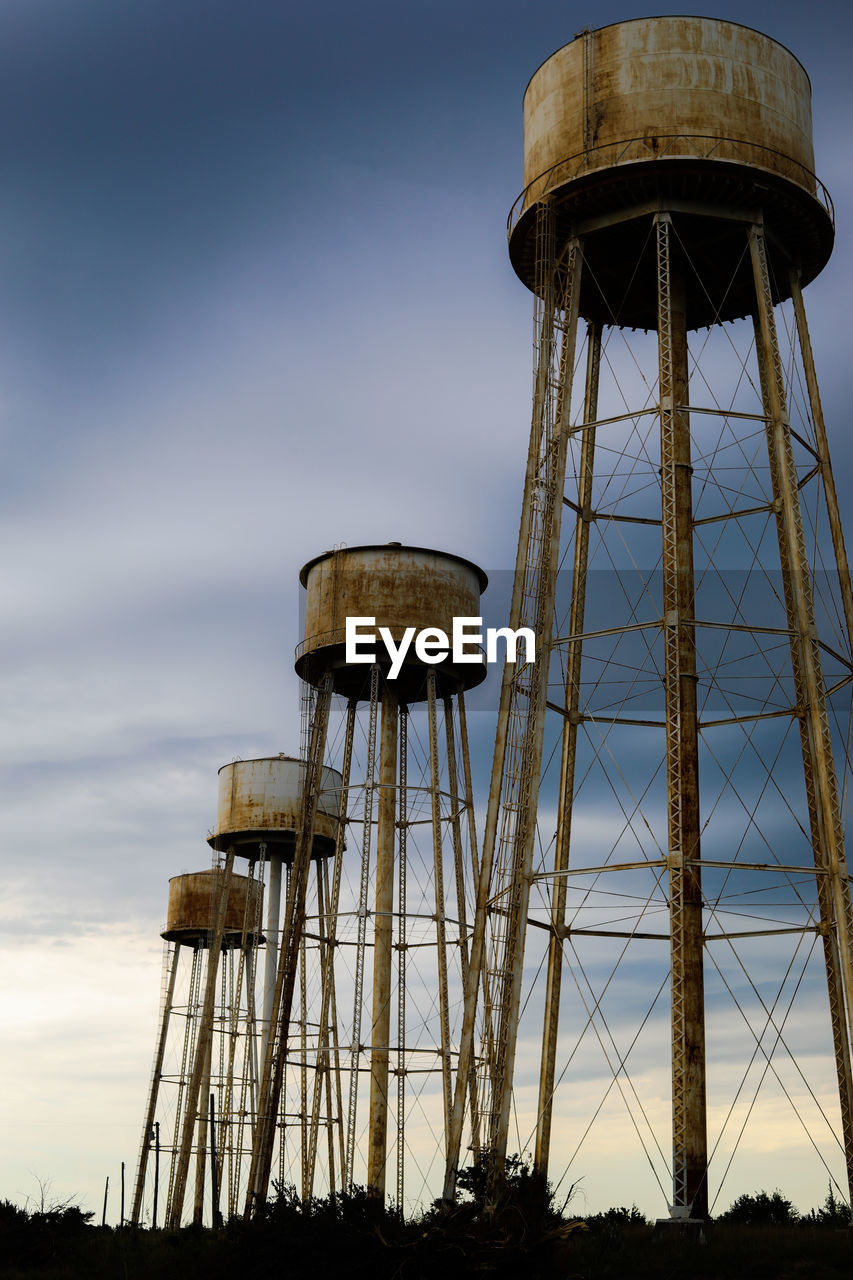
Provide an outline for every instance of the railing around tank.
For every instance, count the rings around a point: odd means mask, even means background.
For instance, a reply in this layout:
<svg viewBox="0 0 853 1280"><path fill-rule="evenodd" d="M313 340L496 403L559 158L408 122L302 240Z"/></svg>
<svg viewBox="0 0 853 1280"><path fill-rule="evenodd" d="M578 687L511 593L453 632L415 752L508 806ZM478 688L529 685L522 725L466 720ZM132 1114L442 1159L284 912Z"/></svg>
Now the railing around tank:
<svg viewBox="0 0 853 1280"><path fill-rule="evenodd" d="M317 633L311 636L303 638L297 645L294 652L294 658L296 662L306 654L320 648L331 647L345 644L346 638L346 630L344 626L331 631Z"/></svg>
<svg viewBox="0 0 853 1280"><path fill-rule="evenodd" d="M346 628L344 627L306 637L295 646L294 659L297 663L304 655L325 648L330 648L344 645L346 641ZM478 652L485 666L487 659L486 649L481 645L474 646L470 641L466 641L466 650ZM365 643L367 638L363 635L360 639L360 643ZM377 647L381 646L381 642L377 637Z"/></svg>
<svg viewBox="0 0 853 1280"><path fill-rule="evenodd" d="M742 139L727 138L716 135L678 134L669 135L656 134L611 142L579 152L560 161L544 171L527 184L512 206L507 221L507 232L510 237L520 218L527 208L557 186L562 186L586 174L640 161L656 161L664 159L706 159L740 163L776 176L787 177L815 197L827 213L834 229L835 225L834 205L828 191L816 175L800 162L776 149ZM769 164L769 157L775 158L783 164ZM689 150L678 149L685 143L691 145ZM535 188L535 199L528 199Z"/></svg>

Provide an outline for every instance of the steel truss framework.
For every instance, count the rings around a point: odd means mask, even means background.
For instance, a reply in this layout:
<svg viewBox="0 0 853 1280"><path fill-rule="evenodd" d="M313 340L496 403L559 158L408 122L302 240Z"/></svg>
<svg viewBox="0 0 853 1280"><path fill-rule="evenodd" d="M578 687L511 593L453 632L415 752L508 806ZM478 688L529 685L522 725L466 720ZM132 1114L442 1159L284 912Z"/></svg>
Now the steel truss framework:
<svg viewBox="0 0 853 1280"><path fill-rule="evenodd" d="M266 1050L245 1212L251 1215L267 1197L271 1179L294 1185L304 1198L363 1186L404 1210L440 1190L461 1028L462 990L468 967L476 840L464 695L442 692L434 672L424 672L423 701L402 705L378 666L371 669L361 699L346 701L333 693L330 676L306 695L307 777L301 833L289 875L272 1012L272 1031ZM343 780L338 798L339 832L335 856L312 867L305 850L310 849L322 764L338 768ZM475 1079L470 1071L466 1098L477 1129Z"/></svg>
<svg viewBox="0 0 853 1280"><path fill-rule="evenodd" d="M536 210L535 367L532 423L509 625L534 629L540 661L506 669L501 694L450 1133L445 1197L452 1198L461 1150L469 1072L478 1070L481 1136L497 1179L507 1154L520 1017L543 1009L538 1099L532 1122L535 1166L548 1175L558 1089L588 1034L599 1042L613 1089L622 1097L674 1217L707 1216L710 1170L721 1185L763 1084L769 1081L797 1107L796 1087L825 1113L822 1091L805 1080L788 1016L797 996L816 988L810 954L819 938L840 1104L827 1123L853 1188L853 1081L851 1067L853 914L841 819L848 775L853 599L797 267L782 281L771 278L761 215L681 202L646 214L645 262L653 261L659 311L655 341L621 331L618 298L611 301L611 326L588 325L582 390L574 374L583 361L578 316L586 227L558 240L553 202L545 199ZM688 338L684 282L698 288L684 220L724 218L742 223L742 251L754 283L754 318ZM658 997L669 984L672 1158L631 1077L629 1059L656 1030ZM733 1005L746 1027L743 1074L708 1110L707 1064L722 1078L712 1042ZM624 957L641 966L649 997L636 1026L611 1028ZM544 998L532 999L530 928L547 939ZM638 349L624 390L613 375L612 346ZM578 991L574 1021L561 1020L567 973ZM787 313L774 308L775 297L791 299Z"/></svg>
<svg viewBox="0 0 853 1280"><path fill-rule="evenodd" d="M166 1205L160 1220L175 1229L186 1219L189 1188L193 1184L192 1220L199 1223L254 1210L265 1201L271 1181L294 1185L303 1198L365 1186L374 1194L411 1207L437 1192L444 1163L468 955L476 866L476 836L464 695L442 692L434 672L424 672L423 701L411 707L398 702L392 684L373 667L361 702L334 698L329 678L306 696L304 727L307 767L296 850L285 870L283 918L274 892L269 893L265 995L257 986L257 949L252 940L261 937L262 895L247 897L258 919L245 919L239 944L226 940L225 925L235 854L230 848L222 861L209 930L195 945L173 944L166 951L162 1013L143 1133L132 1220L140 1223L147 1205ZM334 756L342 771L335 855L309 858L325 755ZM249 862L250 878L273 886L281 869L269 864L261 845L261 858ZM470 1071L467 1098L477 1131L476 1080Z"/></svg>

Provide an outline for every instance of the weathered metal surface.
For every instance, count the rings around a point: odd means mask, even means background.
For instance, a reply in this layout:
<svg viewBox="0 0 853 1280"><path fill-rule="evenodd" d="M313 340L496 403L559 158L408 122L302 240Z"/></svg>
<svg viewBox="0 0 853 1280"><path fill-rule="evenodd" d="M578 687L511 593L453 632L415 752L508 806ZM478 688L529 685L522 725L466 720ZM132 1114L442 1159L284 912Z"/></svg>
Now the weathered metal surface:
<svg viewBox="0 0 853 1280"><path fill-rule="evenodd" d="M831 465L828 441L807 319L803 301L799 270L792 270L790 282L792 300L816 440L820 466L826 497L827 515L838 568L839 587L848 636L853 650L853 588L836 488Z"/></svg>
<svg viewBox="0 0 853 1280"><path fill-rule="evenodd" d="M369 696L369 664L349 666L345 664L345 629L347 617L375 617L375 631L386 626L398 644L407 628L439 628L451 637L454 617L480 617L480 594L487 584L486 575L472 562L448 553L391 543L344 549L318 557L303 567L299 578L306 591L305 639L298 649L295 665L298 675L316 685L326 671L333 671L336 692L358 698ZM485 678L485 663L455 664L449 659L430 667L417 660L413 643L394 686L398 697L408 702L426 699L426 673L433 669L451 692L476 686ZM374 648L380 665L389 666L386 650L380 639Z"/></svg>
<svg viewBox="0 0 853 1280"><path fill-rule="evenodd" d="M669 137L677 137L670 156L703 156L696 143L701 136L719 141L713 158L744 163L743 141L756 149L750 163L761 165L814 192L810 82L803 67L786 48L757 31L735 23L710 18L674 16L620 22L580 36L550 57L531 78L524 97L524 178L528 204L536 200L547 181L540 176L574 156L590 152L593 167L604 167L615 162L607 147L641 137L649 159L657 158ZM559 169L551 185L560 184Z"/></svg>
<svg viewBox="0 0 853 1280"><path fill-rule="evenodd" d="M304 762L284 755L274 757L232 762L219 769L219 784L217 822L208 842L217 850L225 850L232 845L239 856L257 858L264 843L269 852L280 853L287 862L292 859L297 834L300 828L300 807L305 768ZM336 770L324 767L317 806L312 857L327 856L334 852L338 823L338 808L342 777Z"/></svg>
<svg viewBox="0 0 853 1280"><path fill-rule="evenodd" d="M278 1123L279 1109L289 1042L294 993L306 921L306 900L320 790L318 783L322 776L332 690L328 679L323 682L314 711L306 770L305 802L302 808L282 924L277 974L271 1010L271 1032L266 1041L263 1070L258 1097L258 1122L253 1142L245 1212L248 1218L264 1200L269 1180Z"/></svg>
<svg viewBox="0 0 853 1280"><path fill-rule="evenodd" d="M480 975L493 1000L491 1015L486 1009L485 1041L494 1035L494 1052L485 1055L482 1106L484 1144L492 1154L491 1173L499 1178L507 1152L527 921L544 738L548 659L527 665L514 675L506 667L502 684L464 1008L464 1021L447 1149L445 1197L452 1200L460 1151L463 1104L473 1057L475 1009ZM583 247L575 240L568 247L564 273L559 281L554 269L552 223L548 207L538 207L540 257L535 330L537 335L533 414L510 614L510 627L530 626L536 637L538 654L550 652L559 565L560 536L578 313L578 292L583 273ZM504 894L505 908L489 920L490 939L486 939L488 901L496 894Z"/></svg>
<svg viewBox="0 0 853 1280"><path fill-rule="evenodd" d="M174 995L176 977L181 951L180 947L175 947L168 968L168 977L156 1047L142 1136L130 1221L135 1226L139 1224L142 1215L146 1170L155 1120L163 1064Z"/></svg>
<svg viewBox="0 0 853 1280"><path fill-rule="evenodd" d="M382 694L379 781L374 932L373 999L372 1012L367 1191L371 1195L384 1200L386 1183L389 1075L391 1023L391 989L393 946L393 914L396 817L397 726L399 705L395 695L387 685Z"/></svg>
<svg viewBox="0 0 853 1280"><path fill-rule="evenodd" d="M755 332L772 482L776 500L776 518L786 609L791 635L791 656L800 722L800 734L815 866L828 874L817 878L822 933L832 941L824 951L838 1076L849 1191L853 1197L853 1075L851 1071L851 1033L853 1029L853 906L844 841L845 837L814 606L785 389L785 380L773 310L765 240L758 226L750 235L750 256L755 279L757 306Z"/></svg>
<svg viewBox="0 0 853 1280"><path fill-rule="evenodd" d="M208 941L214 926L223 873L215 868L199 872L189 873L170 878L169 886L168 910L166 927L162 934L164 939L189 944ZM234 875L231 880L225 919L225 941L227 945L239 944L245 921L249 924L249 933L252 937L251 923L261 918L258 900L263 888L246 877Z"/></svg>
<svg viewBox="0 0 853 1280"><path fill-rule="evenodd" d="M551 901L551 935L549 943L535 1154L535 1168L546 1177L549 1163L559 1028L567 897L567 878L563 873L568 869L569 861L580 705L582 645L572 645L567 652L564 702L567 713L562 730L560 776L554 860L555 878ZM583 433L579 474L578 512L576 518L569 627L572 634L583 634L588 579L591 514L594 508L594 475L596 428L592 425ZM600 327L590 326L588 337L586 379L584 398L584 422L593 423L597 417L602 345Z"/></svg>
<svg viewBox="0 0 853 1280"><path fill-rule="evenodd" d="M658 331L657 406L660 422L660 467L661 529L661 610L666 747L667 829L647 846L652 855L666 848L670 907L673 1118L673 1218L704 1218L708 1212L703 945L725 932L704 934L700 838L721 798L715 794L704 817L700 809L697 681L709 680L709 668L696 642L694 546L711 560L718 554L694 534L693 501L709 481L692 481L690 414L688 368L709 387L717 371L699 342L688 360L688 328L753 314L762 413L749 416L766 424L772 503L741 511L726 463L710 462L726 506L718 521L775 512L795 697L791 712L799 723L827 976L849 1183L853 1189L853 1082L850 1029L853 1024L853 909L816 622L800 493L807 480L796 464L785 396L799 375L778 349L773 303L793 295L819 460L824 463L825 442L799 287L824 264L831 245L831 221L814 194L806 119L808 81L788 51L735 24L666 17L585 34L568 50L551 100L538 102L538 126L554 155L532 161L529 173L553 160L549 186L525 193L526 209L512 229L510 250L516 269L535 294L538 344L531 449L534 462L545 439L556 491L565 494L566 468L547 436L542 397L559 384L548 348L568 341L568 369L575 365L573 297L554 305L555 293L573 279L573 254L583 252L580 310L597 325L644 326ZM485 1114L491 1182L502 1177L517 1038L519 997L512 980L522 967L531 863L527 855L508 858L506 847L535 822L545 708L561 708L530 696L516 715L506 686L502 691L472 948L472 968L484 948L494 995L483 1003L485 1035L495 1026L495 1053L480 1053L488 1068ZM563 923L563 876L617 871L618 863L568 865L568 842L576 791L606 755L596 741L578 769L574 751L581 659L584 628L586 521L599 519L593 501L631 461L635 443L624 444L620 462L593 477L590 427L572 461L578 501L563 498L577 513L570 633L552 643L569 646L563 664L565 721L558 815L556 870L552 898L550 965L541 1073L536 1168L546 1177L559 992L556 942L587 931ZM555 596L530 535L544 484L532 485L529 463L521 520L517 580L535 582L523 614L513 599L512 623L538 612L550 624ZM453 1197L465 1080L472 1054L475 982L468 982L444 1195ZM603 676L581 687L587 709L589 688L598 689L609 714L617 660L603 660ZM618 73L595 59L600 43L624 43ZM839 568L847 566L829 482L826 497ZM703 720L702 729L751 721L750 714L724 721ZM766 573L777 562L763 545L756 559ZM562 164L570 147L581 148L576 170ZM597 813L601 797L597 779L586 795ZM548 654L550 638L537 632L538 652ZM692 108L710 110L708 124L689 115ZM701 127L710 146L691 150ZM702 456L708 437L697 435L695 458ZM669 152L656 145L670 127ZM668 936L634 930L624 938ZM555 71L547 62L531 83ZM620 93L624 120L611 107ZM580 1038L562 1065L567 1074ZM601 522L595 532L609 558ZM740 617L721 624L739 630ZM626 717L624 725L654 724Z"/></svg>
<svg viewBox="0 0 853 1280"><path fill-rule="evenodd" d="M689 412L689 367L683 281L672 265L670 216L662 213L657 224L658 265L658 332L661 439L661 500L669 881L671 950L671 1011L673 1122L673 1215L705 1220L708 1210L705 1022L704 1017L703 906L700 864L700 811L696 649L695 644L692 466Z"/></svg>
<svg viewBox="0 0 853 1280"><path fill-rule="evenodd" d="M635 272L647 229L646 215L659 206L694 219L679 228L689 256L738 264L744 243L739 224L761 210L779 245L779 298L787 295L788 258L800 264L803 284L816 276L828 259L834 238L831 202L814 174L810 84L804 69L788 50L761 33L735 23L700 17L659 17L627 21L584 33L550 57L531 78L524 99L524 189L511 215L510 251L514 267L529 288L535 287L532 210L541 198L558 206L558 241L573 232L585 237L587 254L613 265L614 279ZM751 282L745 269L723 296L706 301L687 292L687 324L691 328L746 314ZM619 323L653 329L656 317L641 301L653 293L652 262L640 266L641 277ZM612 319L592 290L581 298L581 314L605 324Z"/></svg>
<svg viewBox="0 0 853 1280"><path fill-rule="evenodd" d="M277 970L280 938L279 929L281 914L281 893L283 858L276 852L269 856L266 885L267 899L267 920L266 927L267 943L265 951L264 963L262 1056L265 1056L266 1044L270 1033L273 999Z"/></svg>
<svg viewBox="0 0 853 1280"><path fill-rule="evenodd" d="M211 872L210 880L217 890L214 913L209 935L210 951L191 1073L187 1088L186 1104L167 1220L167 1225L172 1229L180 1228L188 1172L193 1150L194 1135L199 1114L199 1097L203 1081L209 1083L214 1011L216 1000L219 954L226 940L226 925L231 897L234 857L233 849L229 849L222 872ZM203 1141L198 1141L199 1157L196 1167L197 1186L204 1176ZM194 1220L200 1219L200 1197L196 1196ZM206 1115L206 1098L204 1100L202 1114ZM206 1126L201 1122L201 1135L205 1133Z"/></svg>

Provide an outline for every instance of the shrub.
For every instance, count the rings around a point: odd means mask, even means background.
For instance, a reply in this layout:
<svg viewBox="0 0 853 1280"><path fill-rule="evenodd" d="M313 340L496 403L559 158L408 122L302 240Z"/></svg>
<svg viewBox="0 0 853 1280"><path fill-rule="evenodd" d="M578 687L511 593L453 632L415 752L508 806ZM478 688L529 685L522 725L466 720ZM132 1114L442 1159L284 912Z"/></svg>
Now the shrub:
<svg viewBox="0 0 853 1280"><path fill-rule="evenodd" d="M647 1226L648 1221L643 1213L638 1209L636 1205L632 1205L630 1209L624 1206L610 1208L597 1214L587 1216L584 1220L589 1230L595 1234L613 1233L628 1228Z"/></svg>
<svg viewBox="0 0 853 1280"><path fill-rule="evenodd" d="M796 1224L800 1218L799 1212L777 1188L770 1196L764 1189L753 1195L745 1193L738 1197L726 1212L719 1216L717 1221L733 1225L756 1226L784 1226Z"/></svg>
<svg viewBox="0 0 853 1280"><path fill-rule="evenodd" d="M828 1193L823 1205L819 1208L810 1212L803 1221L810 1225L833 1229L843 1229L851 1226L851 1211L847 1204L841 1199L835 1196L831 1182L828 1187Z"/></svg>

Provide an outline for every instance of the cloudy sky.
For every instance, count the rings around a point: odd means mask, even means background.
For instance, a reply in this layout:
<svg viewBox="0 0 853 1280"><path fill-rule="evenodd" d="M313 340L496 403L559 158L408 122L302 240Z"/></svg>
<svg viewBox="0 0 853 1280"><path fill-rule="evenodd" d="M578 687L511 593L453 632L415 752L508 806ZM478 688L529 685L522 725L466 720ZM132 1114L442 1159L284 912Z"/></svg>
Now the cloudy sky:
<svg viewBox="0 0 853 1280"><path fill-rule="evenodd" d="M0 1195L22 1201L48 1179L56 1193L98 1207L105 1177L134 1166L153 1044L168 877L207 865L218 766L232 759L298 749L299 707L291 654L298 639L298 567L334 544L396 540L452 550L494 570L513 563L529 415L530 303L507 263L504 218L521 185L521 94L537 65L581 28L645 14L632 3L480 0L296 4L294 0L144 0L1 0L0 14L0 399L3 562L3 982ZM807 298L842 494L851 470L844 383L849 375L847 293L853 249L848 5L745 0L702 10L763 29L795 52L812 76L817 169L836 201L836 256ZM655 13L684 10L655 0Z"/></svg>

